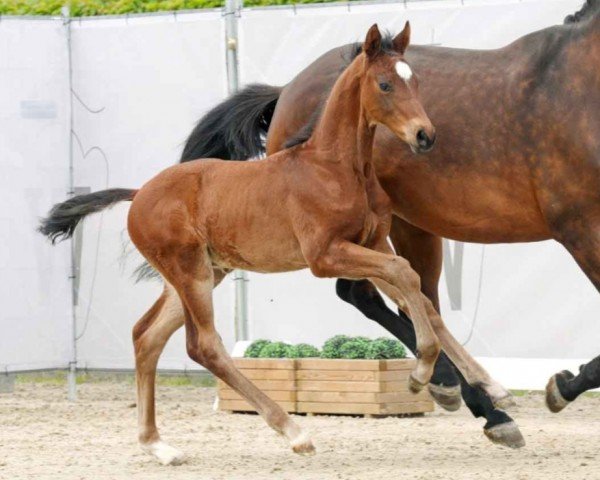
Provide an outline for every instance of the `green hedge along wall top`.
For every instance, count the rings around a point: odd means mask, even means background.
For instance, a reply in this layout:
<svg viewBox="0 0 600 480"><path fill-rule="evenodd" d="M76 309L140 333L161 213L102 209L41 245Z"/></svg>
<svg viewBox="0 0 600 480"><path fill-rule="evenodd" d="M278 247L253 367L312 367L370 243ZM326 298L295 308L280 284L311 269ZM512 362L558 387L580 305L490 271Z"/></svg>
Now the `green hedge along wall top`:
<svg viewBox="0 0 600 480"><path fill-rule="evenodd" d="M221 8L224 4L224 0L72 0L70 3L71 15L75 17L82 16L108 15L151 12L209 8ZM66 4L66 0L0 0L0 15L60 15L62 6ZM337 0L244 0L244 7L261 6L307 3L328 3Z"/></svg>

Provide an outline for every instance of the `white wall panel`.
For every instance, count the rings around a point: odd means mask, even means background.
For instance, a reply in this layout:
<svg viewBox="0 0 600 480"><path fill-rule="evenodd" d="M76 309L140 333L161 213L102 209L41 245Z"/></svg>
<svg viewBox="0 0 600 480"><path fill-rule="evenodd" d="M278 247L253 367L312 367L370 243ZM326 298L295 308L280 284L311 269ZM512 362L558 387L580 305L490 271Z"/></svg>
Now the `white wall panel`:
<svg viewBox="0 0 600 480"><path fill-rule="evenodd" d="M52 204L66 197L68 186L68 71L66 37L61 21L11 20L3 17L0 23L0 302L0 371L13 371L67 366L70 352L69 339L71 312L71 296L69 280L69 250L66 244L54 249L36 230L39 217L46 214Z"/></svg>
<svg viewBox="0 0 600 480"><path fill-rule="evenodd" d="M223 23L220 14L212 12L192 14L110 19L92 19L73 23L74 89L81 101L75 102L75 131L82 147L75 150L76 187L89 187L93 191L115 186L137 188L161 170L177 162L183 143L197 120L210 108L226 96L223 36ZM161 287L156 283L132 284L131 271L142 261L136 252L123 258L123 249L131 249L126 231L126 219L129 205L125 203L109 211L86 220L83 231L80 293L77 311L79 333L86 331L78 342L80 366L92 368L133 368L132 326L160 295ZM232 344L232 288L229 280L217 289L215 305L219 329L228 345ZM168 345L159 366L171 369L197 368L186 354L182 329Z"/></svg>

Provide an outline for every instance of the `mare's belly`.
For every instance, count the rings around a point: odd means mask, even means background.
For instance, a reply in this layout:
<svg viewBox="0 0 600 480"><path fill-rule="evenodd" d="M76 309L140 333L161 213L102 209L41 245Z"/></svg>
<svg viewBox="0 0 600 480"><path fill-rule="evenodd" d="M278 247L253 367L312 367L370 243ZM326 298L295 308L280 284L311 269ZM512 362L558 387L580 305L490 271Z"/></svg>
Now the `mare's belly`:
<svg viewBox="0 0 600 480"><path fill-rule="evenodd" d="M381 177L382 184L393 202L394 213L411 224L439 236L465 242L492 243L537 241L550 238L550 232L539 208L529 177L525 174L497 175L484 172L478 174L476 165L470 165L466 168L458 168L454 165L434 162L430 164L418 157L403 161L402 168L393 169L394 175Z"/></svg>

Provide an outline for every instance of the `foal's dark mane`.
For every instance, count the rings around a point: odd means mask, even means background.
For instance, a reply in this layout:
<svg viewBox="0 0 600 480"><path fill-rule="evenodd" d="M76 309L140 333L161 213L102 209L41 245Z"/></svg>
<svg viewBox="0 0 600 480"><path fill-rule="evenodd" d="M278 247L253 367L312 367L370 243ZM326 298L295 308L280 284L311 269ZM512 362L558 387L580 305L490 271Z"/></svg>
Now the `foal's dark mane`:
<svg viewBox="0 0 600 480"><path fill-rule="evenodd" d="M297 145L305 143L311 136L318 121L321 115L325 102L323 101L319 103L318 108L313 111L309 119L308 123L303 126L300 130L285 142L284 148L290 148ZM341 71L344 71L362 51L362 43L358 42L350 45L350 49L342 51L341 55L344 61ZM381 52L385 54L393 54L393 35L389 32L385 32L382 38L381 47ZM325 91L323 97L329 96L329 91Z"/></svg>
<svg viewBox="0 0 600 480"><path fill-rule="evenodd" d="M586 0L585 4L581 8L580 10L573 14L566 17L564 21L565 25L578 23L593 17L594 14L600 13L600 0Z"/></svg>

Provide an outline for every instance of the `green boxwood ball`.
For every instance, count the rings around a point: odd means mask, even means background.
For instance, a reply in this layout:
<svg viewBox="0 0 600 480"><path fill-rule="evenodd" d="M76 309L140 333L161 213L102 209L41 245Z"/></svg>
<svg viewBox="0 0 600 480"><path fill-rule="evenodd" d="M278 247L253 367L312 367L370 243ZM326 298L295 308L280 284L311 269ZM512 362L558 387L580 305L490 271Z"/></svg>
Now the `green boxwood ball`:
<svg viewBox="0 0 600 480"><path fill-rule="evenodd" d="M311 345L305 343L301 343L296 345L291 346L288 353L290 358L301 358L320 357L320 351L315 347Z"/></svg>
<svg viewBox="0 0 600 480"><path fill-rule="evenodd" d="M373 359L387 359L406 358L406 350L403 344L397 340L389 338L381 337L372 341L367 349L366 358Z"/></svg>
<svg viewBox="0 0 600 480"><path fill-rule="evenodd" d="M260 350L259 354L259 358L289 358L290 345L286 343L282 342L273 342L266 345Z"/></svg>
<svg viewBox="0 0 600 480"><path fill-rule="evenodd" d="M259 339L252 342L247 348L244 354L244 357L249 358L258 358L261 350L265 346L271 343L271 341L264 339Z"/></svg>

